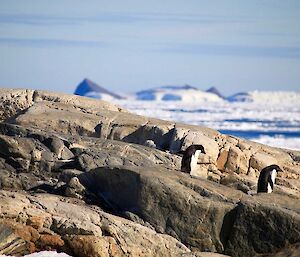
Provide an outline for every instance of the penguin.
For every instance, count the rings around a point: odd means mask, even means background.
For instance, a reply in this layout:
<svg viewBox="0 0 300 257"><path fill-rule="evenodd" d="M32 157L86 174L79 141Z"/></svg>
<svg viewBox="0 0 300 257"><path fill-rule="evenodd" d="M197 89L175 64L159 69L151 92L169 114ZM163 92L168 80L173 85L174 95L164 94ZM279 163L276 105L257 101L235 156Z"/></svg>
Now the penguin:
<svg viewBox="0 0 300 257"><path fill-rule="evenodd" d="M257 193L263 192L266 193L270 193L273 191L275 183L275 179L277 174L277 172L282 172L281 168L277 165L271 165L262 169L259 176L257 188Z"/></svg>
<svg viewBox="0 0 300 257"><path fill-rule="evenodd" d="M182 152L183 154L182 160L181 163L181 171L183 172L190 173L191 171L192 170L196 168L198 159L200 153L202 153L206 154L206 153L203 146L201 145L190 145L186 150Z"/></svg>

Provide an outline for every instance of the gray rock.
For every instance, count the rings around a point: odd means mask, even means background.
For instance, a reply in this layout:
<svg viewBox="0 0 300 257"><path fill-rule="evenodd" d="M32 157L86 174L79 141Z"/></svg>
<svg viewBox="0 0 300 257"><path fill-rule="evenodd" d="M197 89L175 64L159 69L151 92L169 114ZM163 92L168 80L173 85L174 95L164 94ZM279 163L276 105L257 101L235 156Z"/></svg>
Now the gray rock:
<svg viewBox="0 0 300 257"><path fill-rule="evenodd" d="M7 119L11 118L25 110L31 106L32 106L33 102L33 95L34 91L32 90L20 89L0 89L0 120L3 121Z"/></svg>
<svg viewBox="0 0 300 257"><path fill-rule="evenodd" d="M275 205L259 205L255 203L247 202L241 202L236 210L237 212L231 233L230 234L225 253L234 256L253 256L260 253L266 253L275 252L285 247L287 243L293 244L300 241L300 214L279 207Z"/></svg>
<svg viewBox="0 0 300 257"><path fill-rule="evenodd" d="M221 252L224 250L222 240L220 236L222 229L225 215L235 206L225 201L213 201L209 199L214 194L208 194L204 197L189 188L184 186L180 180L184 180L180 173L170 173L163 170L136 169L113 169L101 168L91 172L82 174L79 178L87 189L92 191L104 198L117 209L133 212L155 227L155 229L161 233L171 232L176 234L185 245L207 251L216 251Z"/></svg>
<svg viewBox="0 0 300 257"><path fill-rule="evenodd" d="M67 188L65 190L65 195L67 196L76 198L81 199L84 197L85 191L85 187L82 185L77 177L72 177L69 182L68 181Z"/></svg>
<svg viewBox="0 0 300 257"><path fill-rule="evenodd" d="M252 256L258 253L267 253L274 252L285 246L283 238L291 243L297 241L300 234L300 222L298 218L300 211L298 198L293 199L275 194L262 197L258 195L254 198L235 190L208 181L196 179L192 180L185 174L177 172L172 173L162 170L156 170L136 168L99 168L88 173L81 174L79 178L86 188L98 195L116 209L134 213L150 224L161 233L169 233L173 236L178 238L191 248L195 248L202 251L224 252L233 256ZM238 185L240 190L248 192L249 189L246 184ZM269 233L262 242L256 242L263 237L264 231ZM242 198L244 203L238 204ZM283 235L278 238L281 230ZM287 236L288 230L292 233ZM254 230L257 235L253 236Z"/></svg>
<svg viewBox="0 0 300 257"><path fill-rule="evenodd" d="M1 221L9 224L13 236L0 229L0 246L5 245L15 239L17 234L17 240L13 241L22 247L24 243L31 246L30 250L35 250L56 249L60 251L74 252L78 256L88 257L95 256L109 256L108 250L114 256L179 256L183 253L187 253L191 251L177 240L169 236L156 233L154 230L140 225L133 222L104 212L99 208L95 206L88 206L81 201L47 194L29 195L22 193L0 191L0 210L6 210L1 214ZM1 236L1 231L5 232L5 236ZM7 255L12 253L4 251ZM22 250L21 254L26 253Z"/></svg>
<svg viewBox="0 0 300 257"><path fill-rule="evenodd" d="M298 257L300 252L300 243L297 243L290 245L286 247L278 252L274 254L268 255L270 254L264 255L267 257Z"/></svg>
<svg viewBox="0 0 300 257"><path fill-rule="evenodd" d="M17 170L24 171L28 171L29 167L30 167L30 160L25 159L21 158L17 158L9 157L7 160L7 162Z"/></svg>
<svg viewBox="0 0 300 257"><path fill-rule="evenodd" d="M72 151L70 150L65 146L64 146L59 157L59 159L64 160L69 160L75 157L74 156L74 155Z"/></svg>
<svg viewBox="0 0 300 257"><path fill-rule="evenodd" d="M47 139L43 141L44 146L45 145L60 158L62 150L63 150L64 146L65 146L63 141L60 139L56 137L50 137L52 138L47 138Z"/></svg>
<svg viewBox="0 0 300 257"><path fill-rule="evenodd" d="M0 254L11 255L22 255L30 253L30 249L29 246L24 239L20 238L18 235L14 234L13 230L8 226L0 223Z"/></svg>
<svg viewBox="0 0 300 257"><path fill-rule="evenodd" d="M21 146L19 144L17 140L12 137L7 136L3 135L0 135L0 154L7 157L22 158L26 159L30 159L31 157L30 152L33 150L31 149L25 149Z"/></svg>

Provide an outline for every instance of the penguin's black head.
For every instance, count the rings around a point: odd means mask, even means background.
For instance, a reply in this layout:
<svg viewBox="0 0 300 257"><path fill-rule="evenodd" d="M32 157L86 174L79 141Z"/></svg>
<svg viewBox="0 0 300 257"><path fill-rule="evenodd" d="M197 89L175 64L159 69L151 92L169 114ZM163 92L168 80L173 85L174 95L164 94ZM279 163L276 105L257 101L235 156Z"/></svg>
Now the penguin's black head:
<svg viewBox="0 0 300 257"><path fill-rule="evenodd" d="M191 156L192 155L198 150L202 151L200 152L205 154L206 154L206 153L203 146L201 145L190 145L185 151L186 154Z"/></svg>
<svg viewBox="0 0 300 257"><path fill-rule="evenodd" d="M270 165L269 168L273 170L274 169L278 172L283 172L283 171L278 165L272 164L274 165Z"/></svg>
<svg viewBox="0 0 300 257"><path fill-rule="evenodd" d="M203 146L201 145L196 145L195 144L196 150L200 150L202 152L200 153L206 154L206 153Z"/></svg>

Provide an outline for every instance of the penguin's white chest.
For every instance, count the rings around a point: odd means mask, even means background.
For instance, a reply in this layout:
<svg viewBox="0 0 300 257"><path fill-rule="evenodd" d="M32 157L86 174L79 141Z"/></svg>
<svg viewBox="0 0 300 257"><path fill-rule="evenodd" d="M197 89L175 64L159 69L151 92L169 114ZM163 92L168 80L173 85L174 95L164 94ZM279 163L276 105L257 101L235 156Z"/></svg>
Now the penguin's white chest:
<svg viewBox="0 0 300 257"><path fill-rule="evenodd" d="M196 169L199 156L201 152L200 150L196 150L194 154L192 155L191 160L191 172Z"/></svg>
<svg viewBox="0 0 300 257"><path fill-rule="evenodd" d="M275 169L274 168L271 172L270 177L271 175L271 179L273 183L273 187L275 184L275 180L277 173ZM268 183L268 191L266 192L271 193L272 191L272 189L270 183Z"/></svg>

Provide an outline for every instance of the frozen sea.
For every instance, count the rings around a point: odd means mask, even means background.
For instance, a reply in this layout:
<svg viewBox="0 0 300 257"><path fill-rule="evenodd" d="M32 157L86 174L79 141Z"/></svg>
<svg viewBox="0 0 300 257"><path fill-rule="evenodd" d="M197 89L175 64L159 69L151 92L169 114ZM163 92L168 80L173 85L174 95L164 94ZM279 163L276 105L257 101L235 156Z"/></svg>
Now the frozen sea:
<svg viewBox="0 0 300 257"><path fill-rule="evenodd" d="M300 150L300 102L285 103L281 102L270 103L266 104L254 102L229 102L225 101L217 102L203 102L197 103L193 102L173 101L149 101L127 100L119 100L114 102L119 105L130 111L141 115L179 122L189 124L206 126L217 130L225 134L237 136L272 146L296 150Z"/></svg>

